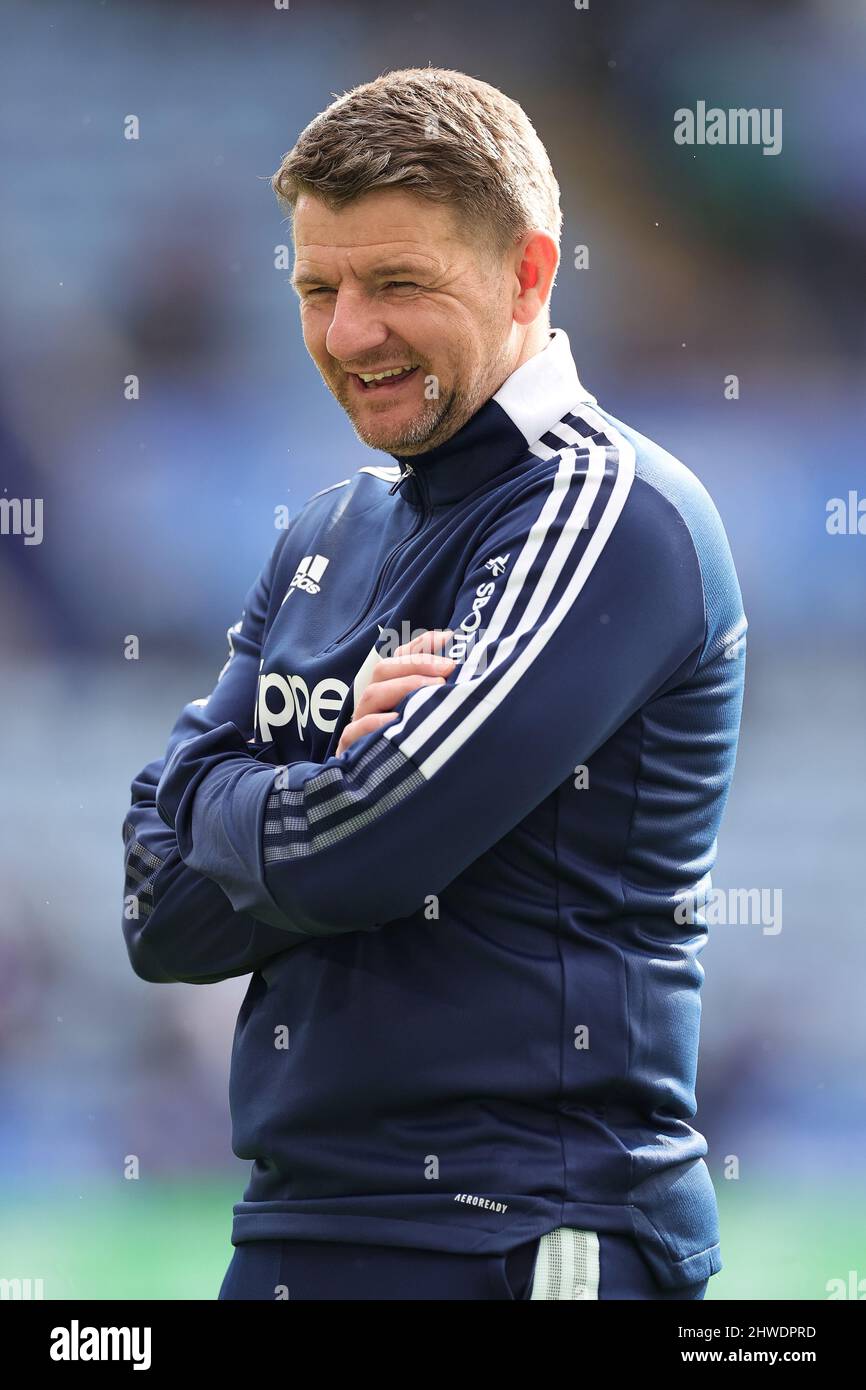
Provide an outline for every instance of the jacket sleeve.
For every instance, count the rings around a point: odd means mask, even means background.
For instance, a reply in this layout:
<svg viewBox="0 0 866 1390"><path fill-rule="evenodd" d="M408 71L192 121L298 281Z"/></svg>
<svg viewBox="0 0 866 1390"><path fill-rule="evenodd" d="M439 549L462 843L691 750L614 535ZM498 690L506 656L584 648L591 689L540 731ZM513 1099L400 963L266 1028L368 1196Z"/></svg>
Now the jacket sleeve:
<svg viewBox="0 0 866 1390"><path fill-rule="evenodd" d="M167 823L174 824L183 860L219 884L236 907L263 921L316 935L371 929L416 911L528 815L666 683L692 673L701 657L707 628L699 563L690 533L676 507L634 473L634 456L626 444L619 448L565 449L553 467L533 471L517 501L487 525L471 555L449 623L458 641L473 637L447 682L411 693L398 707L399 718L322 764L296 763L276 771L256 765L231 721L176 751L159 784L158 803Z"/></svg>
<svg viewBox="0 0 866 1390"><path fill-rule="evenodd" d="M148 763L132 782L130 807L123 822L124 874L123 932L131 964L139 977L154 982L209 983L252 972L277 952L282 951L307 938L269 926L235 909L218 884L187 866L180 857L174 831L159 817L154 799L166 758ZM266 567L248 594L241 618L228 632L229 656L209 697L190 702L180 714L170 734L166 759L179 743L229 721L251 739L256 684L271 578L286 533L282 535Z"/></svg>

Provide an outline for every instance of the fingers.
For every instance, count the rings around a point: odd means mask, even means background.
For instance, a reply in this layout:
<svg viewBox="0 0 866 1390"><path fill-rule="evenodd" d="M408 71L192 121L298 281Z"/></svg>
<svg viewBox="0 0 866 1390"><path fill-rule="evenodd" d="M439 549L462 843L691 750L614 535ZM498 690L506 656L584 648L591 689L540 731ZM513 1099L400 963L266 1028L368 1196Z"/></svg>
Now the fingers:
<svg viewBox="0 0 866 1390"><path fill-rule="evenodd" d="M453 630L447 629L426 630L411 641L397 648L393 656L408 654L439 652L441 648L453 634Z"/></svg>
<svg viewBox="0 0 866 1390"><path fill-rule="evenodd" d="M353 713L353 720L372 713L394 710L400 701L415 690L425 685L444 683L444 675L413 673L404 674L399 677L371 682L364 690Z"/></svg>
<svg viewBox="0 0 866 1390"><path fill-rule="evenodd" d="M398 717L394 712L370 714L351 722L343 731L336 752L338 756L349 748L355 742L368 733L373 732L383 727Z"/></svg>
<svg viewBox="0 0 866 1390"><path fill-rule="evenodd" d="M422 634L411 642L396 649L392 656L381 658L374 669L371 679L372 684L411 674L435 676L448 676L455 665L453 658L441 655L437 649L444 645L453 634L448 630L432 630Z"/></svg>
<svg viewBox="0 0 866 1390"><path fill-rule="evenodd" d="M442 648L454 633L448 629L425 630L410 642L398 647L392 656L380 659L353 712L352 719L343 731L336 751L338 755L367 733L377 730L396 719L395 708L407 695L426 685L441 685L454 668L456 661L440 654Z"/></svg>

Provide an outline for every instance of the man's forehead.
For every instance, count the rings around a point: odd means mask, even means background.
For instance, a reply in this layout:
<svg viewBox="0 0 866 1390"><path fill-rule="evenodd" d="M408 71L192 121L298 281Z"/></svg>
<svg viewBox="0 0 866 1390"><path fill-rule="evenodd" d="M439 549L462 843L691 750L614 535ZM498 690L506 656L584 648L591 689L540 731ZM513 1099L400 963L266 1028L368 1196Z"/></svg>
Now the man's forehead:
<svg viewBox="0 0 866 1390"><path fill-rule="evenodd" d="M296 241L296 252L295 265L324 262L347 262L355 273L359 275L378 268L382 263L416 265L432 268L442 265L446 257L431 248L429 239L421 242L397 236L370 242L340 242Z"/></svg>
<svg viewBox="0 0 866 1390"><path fill-rule="evenodd" d="M452 255L461 241L453 212L447 207L400 192L387 191L369 194L337 210L331 209L320 200L304 195L297 201L293 221L296 258L318 258L349 255L353 265L370 262L383 255L406 255L433 263Z"/></svg>

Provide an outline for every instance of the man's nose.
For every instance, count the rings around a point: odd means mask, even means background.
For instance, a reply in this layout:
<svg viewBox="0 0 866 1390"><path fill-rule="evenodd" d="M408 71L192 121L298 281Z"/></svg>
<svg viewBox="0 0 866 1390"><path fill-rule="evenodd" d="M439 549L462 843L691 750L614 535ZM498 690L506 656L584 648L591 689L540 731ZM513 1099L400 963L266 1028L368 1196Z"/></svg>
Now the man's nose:
<svg viewBox="0 0 866 1390"><path fill-rule="evenodd" d="M326 337L326 349L332 357L341 362L363 361L366 355L380 348L388 339L389 331L377 311L375 306L367 296L348 287L341 287L335 296L333 313Z"/></svg>

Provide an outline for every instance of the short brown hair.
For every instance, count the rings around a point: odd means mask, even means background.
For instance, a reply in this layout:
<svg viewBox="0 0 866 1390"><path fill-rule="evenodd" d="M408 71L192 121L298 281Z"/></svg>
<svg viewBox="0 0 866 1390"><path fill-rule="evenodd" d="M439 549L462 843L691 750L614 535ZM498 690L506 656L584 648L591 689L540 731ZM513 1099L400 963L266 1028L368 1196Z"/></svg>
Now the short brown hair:
<svg viewBox="0 0 866 1390"><path fill-rule="evenodd" d="M546 150L521 106L493 86L457 71L428 67L391 71L340 96L304 129L292 150L285 155L271 182L281 204L291 212L301 193L310 193L335 210L370 191L388 188L409 189L432 201L452 204L460 220L469 227L486 224L498 248L504 250L532 228L544 229L559 243L562 223L558 186Z"/></svg>

